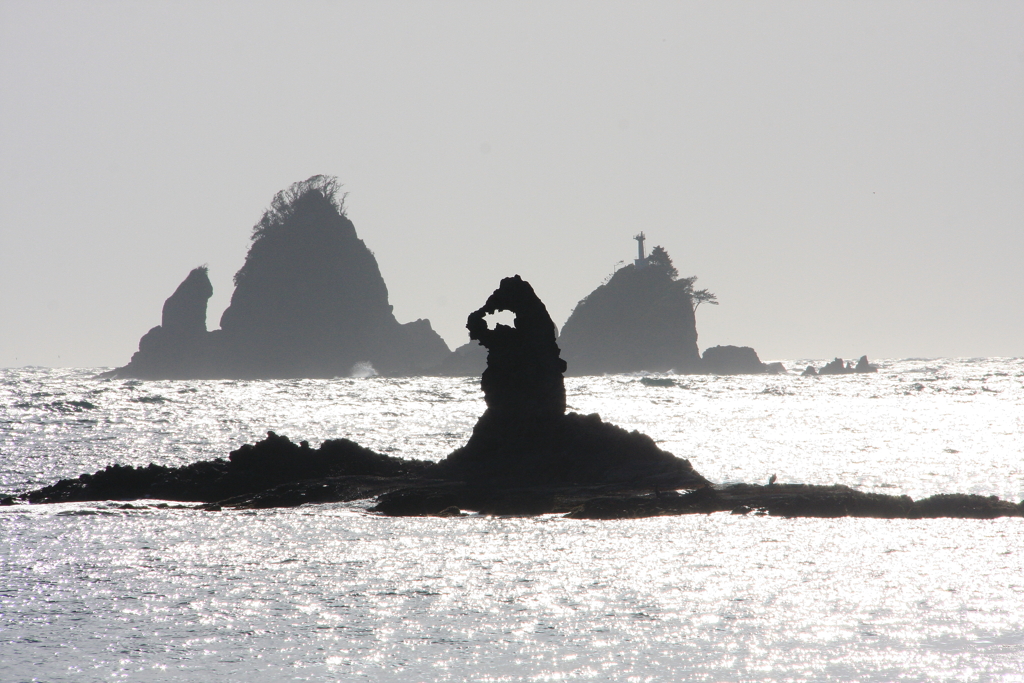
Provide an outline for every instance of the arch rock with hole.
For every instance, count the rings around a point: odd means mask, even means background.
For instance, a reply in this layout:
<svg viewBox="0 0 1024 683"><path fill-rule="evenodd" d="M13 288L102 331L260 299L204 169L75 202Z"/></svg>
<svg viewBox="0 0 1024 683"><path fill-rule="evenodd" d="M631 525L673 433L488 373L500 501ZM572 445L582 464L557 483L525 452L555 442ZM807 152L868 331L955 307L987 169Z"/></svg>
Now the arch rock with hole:
<svg viewBox="0 0 1024 683"><path fill-rule="evenodd" d="M566 395L563 376L568 366L560 356L555 327L546 308L529 283L517 275L503 279L482 307L469 315L467 325L471 338L487 348L487 368L480 379L487 407L467 444L438 464L443 478L502 485L565 485L623 483L670 488L694 488L708 483L687 461L659 449L649 436L603 422L598 415L566 414ZM490 330L485 317L500 311L511 311L515 316L514 327L498 323Z"/></svg>

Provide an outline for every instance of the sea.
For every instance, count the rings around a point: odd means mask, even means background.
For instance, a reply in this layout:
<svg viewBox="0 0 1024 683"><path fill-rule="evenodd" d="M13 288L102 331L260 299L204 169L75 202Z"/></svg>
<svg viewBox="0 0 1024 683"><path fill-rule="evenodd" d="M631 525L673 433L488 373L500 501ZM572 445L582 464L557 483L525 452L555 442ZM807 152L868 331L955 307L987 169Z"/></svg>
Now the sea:
<svg viewBox="0 0 1024 683"><path fill-rule="evenodd" d="M1024 681L1024 519L966 520L793 519L723 513L608 521L571 520L558 515L528 517L388 518L369 511L372 501L281 509L208 511L148 499L127 507L120 501L0 507L0 682L123 681L737 681ZM845 484L863 491L919 497L954 492L1024 499L1024 358L930 359L882 359L878 374L799 377L809 359L783 360L792 374L773 376L653 375L669 386L651 386L638 374L566 379L569 408L647 434L714 482ZM177 465L219 457L272 431L314 444L342 436L390 456L438 460L466 441L484 406L478 378L353 378L265 381L148 381L96 379L97 369L0 369L0 498L117 463Z"/></svg>

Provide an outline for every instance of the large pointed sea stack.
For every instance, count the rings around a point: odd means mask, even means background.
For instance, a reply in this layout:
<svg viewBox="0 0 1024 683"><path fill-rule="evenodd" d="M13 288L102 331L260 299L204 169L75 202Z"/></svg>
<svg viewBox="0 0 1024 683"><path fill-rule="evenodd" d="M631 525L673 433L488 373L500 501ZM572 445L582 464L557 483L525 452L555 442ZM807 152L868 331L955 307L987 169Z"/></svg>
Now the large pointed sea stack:
<svg viewBox="0 0 1024 683"><path fill-rule="evenodd" d="M487 409L474 428L470 441L437 466L441 476L490 484L511 485L635 484L669 488L698 487L707 483L688 462L659 449L650 437L602 422L598 415L565 414L566 402L563 375L567 365L560 356L553 323L545 307L529 284L517 276L504 279L482 308L470 314L467 324L471 338L488 348L488 366L481 379ZM484 316L500 311L515 313L514 327L498 324L490 330Z"/></svg>
<svg viewBox="0 0 1024 683"><path fill-rule="evenodd" d="M158 378L326 378L349 375L356 363L367 362L382 374L418 374L449 356L449 348L425 319L401 325L394 317L387 290L375 258L345 214L335 177L315 176L278 193L253 230L252 242L245 263L235 276L236 289L221 319L221 330L208 333L205 328L206 302L212 292L205 269L195 269L165 305L163 324L146 334L130 364L108 374L119 377Z"/></svg>
<svg viewBox="0 0 1024 683"><path fill-rule="evenodd" d="M571 375L587 375L647 371L701 372L694 309L701 300L715 303L715 297L704 290L694 291L695 276L679 279L670 257L661 247L655 247L649 257L644 257L640 234L640 258L616 271L610 280L579 302L563 327L559 341Z"/></svg>

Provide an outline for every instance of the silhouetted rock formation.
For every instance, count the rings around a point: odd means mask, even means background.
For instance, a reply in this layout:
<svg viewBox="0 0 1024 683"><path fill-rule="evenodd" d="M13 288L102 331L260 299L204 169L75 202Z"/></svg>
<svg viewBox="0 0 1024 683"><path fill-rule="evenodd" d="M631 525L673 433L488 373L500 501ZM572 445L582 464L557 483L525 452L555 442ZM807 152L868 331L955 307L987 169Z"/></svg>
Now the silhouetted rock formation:
<svg viewBox="0 0 1024 683"><path fill-rule="evenodd" d="M207 303L213 292L206 266L193 269L164 304L161 325L154 327L141 338L138 351L134 354L127 368L133 368L131 376L143 379L174 379L189 378L208 369L212 350L206 325Z"/></svg>
<svg viewBox="0 0 1024 683"><path fill-rule="evenodd" d="M727 345L711 347L705 350L702 359L702 366L704 371L711 374L759 374L767 372L768 366L761 362L755 350L750 347L740 347Z"/></svg>
<svg viewBox="0 0 1024 683"><path fill-rule="evenodd" d="M835 518L840 517L863 517L889 519L959 518L986 519L1024 516L1024 502L1017 504L992 497L960 494L942 494L914 501L910 497L861 492L842 485L821 486L794 484L764 486L745 484L735 484L729 486L699 489L686 494L616 496L592 497L565 515L577 519L615 519L731 511L735 515L755 514L789 517Z"/></svg>
<svg viewBox="0 0 1024 683"><path fill-rule="evenodd" d="M861 373L872 373L877 372L877 366L869 363L866 355L860 358L855 367L852 362L845 362L840 358L836 358L815 372L809 372L805 370L804 375L810 375L814 374L821 375L831 375ZM812 366L808 366L808 370L813 370Z"/></svg>
<svg viewBox="0 0 1024 683"><path fill-rule="evenodd" d="M876 365L869 363L866 354L860 357L854 370L858 373L872 373L877 372L878 368Z"/></svg>
<svg viewBox="0 0 1024 683"><path fill-rule="evenodd" d="M206 267L202 266L192 270L186 278L166 301L163 307L161 326L164 331L176 337L187 338L201 338L207 331L207 303L213 292Z"/></svg>
<svg viewBox="0 0 1024 683"><path fill-rule="evenodd" d="M487 406L468 443L438 464L383 456L346 439L326 441L316 450L269 431L267 439L231 452L230 457L174 468L151 465L139 468L116 465L17 496L22 501L40 503L151 498L209 503L204 509L217 511L221 507L278 507L377 498L376 511L391 515L435 515L458 518L464 509L493 514L565 513L573 518L606 519L730 511L734 514L778 515L791 517L978 518L1024 515L1024 505L974 495L944 494L916 501L904 496L863 493L844 486L777 484L773 474L768 486L741 484L715 488L687 462L659 449L648 436L603 423L598 415L565 414L564 369L549 313L530 285L517 276L505 279L480 309L470 314L467 324L471 338L488 348L488 364L481 381ZM209 284L203 269L195 270L166 304L160 334L201 335ZM515 313L514 328L499 324L490 330L485 317L500 310ZM760 362L750 349L718 352L728 361ZM837 359L830 365L851 372L855 369ZM0 506L16 505L15 497L5 497ZM865 356L858 365L871 368Z"/></svg>
<svg viewBox="0 0 1024 683"><path fill-rule="evenodd" d="M369 451L348 440L327 441L317 451L270 432L266 440L233 451L228 461L214 460L178 468L113 466L25 494L21 497L33 503L115 499L157 498L259 507L369 497L397 490L392 509L414 509L440 513L469 499L494 509L523 511L548 509L554 499L548 488L597 484L636 487L692 488L709 484L687 461L660 450L648 436L603 423L598 415L565 414L564 362L560 358L554 326L545 307L528 284L517 276L504 279L482 308L470 314L467 324L471 338L488 348L488 364L481 381L487 406L468 443L439 464L395 459ZM499 324L490 330L485 316L503 310L516 314L514 328ZM523 487L542 487L545 491L524 492ZM449 480L444 484L427 478Z"/></svg>
<svg viewBox="0 0 1024 683"><path fill-rule="evenodd" d="M843 359L837 357L818 370L819 375L847 374L853 372L852 366L848 367L845 366Z"/></svg>
<svg viewBox="0 0 1024 683"><path fill-rule="evenodd" d="M566 363L561 359L554 326L545 307L528 283L517 276L504 279L482 308L470 314L467 324L471 337L488 348L488 364L481 381L487 406L466 446L455 451L437 466L440 476L502 486L536 484L552 486L603 483L639 483L677 488L704 485L707 481L692 469L690 463L658 449L650 437L602 422L598 415L567 414L563 379ZM485 316L501 310L515 313L515 327L499 324L489 330Z"/></svg>
<svg viewBox="0 0 1024 683"><path fill-rule="evenodd" d="M559 340L570 376L645 371L699 372L700 361L694 312L693 285L696 278L676 279L677 272L665 251L657 246L651 256L634 264L626 265L615 272L611 279L579 302L562 329Z"/></svg>
<svg viewBox="0 0 1024 683"><path fill-rule="evenodd" d="M121 377L158 378L292 378L348 376L356 363L369 361L380 374L417 374L449 357L449 348L424 319L401 325L393 315L386 287L373 254L358 237L351 221L346 218L335 178L315 176L277 194L255 228L246 261L235 277L236 288L217 332L205 332L205 306L212 290L203 268L200 283L195 270L165 305L163 332L147 335L130 364L107 375Z"/></svg>
<svg viewBox="0 0 1024 683"><path fill-rule="evenodd" d="M318 449L311 449L306 441L296 445L286 437L269 432L266 439L231 452L228 460L218 459L175 468L151 464L147 467L112 465L93 474L84 474L77 478L62 480L53 485L26 494L22 497L32 503L46 503L103 500L125 500L156 499L197 502L219 502L246 495L251 496L300 481L316 481L311 489L326 494L325 488L334 492L333 500L342 500L340 493L346 486L360 492L355 498L371 496L395 487L395 478L422 475L433 465L428 462L400 459L378 454L346 439L324 441ZM278 492L275 505L310 503L309 496L296 496L294 487L287 492L293 502L287 504L288 497ZM342 477L362 477L355 481L332 482L333 488L324 481ZM375 482L369 478L389 478L389 482ZM363 496L367 486L374 491Z"/></svg>

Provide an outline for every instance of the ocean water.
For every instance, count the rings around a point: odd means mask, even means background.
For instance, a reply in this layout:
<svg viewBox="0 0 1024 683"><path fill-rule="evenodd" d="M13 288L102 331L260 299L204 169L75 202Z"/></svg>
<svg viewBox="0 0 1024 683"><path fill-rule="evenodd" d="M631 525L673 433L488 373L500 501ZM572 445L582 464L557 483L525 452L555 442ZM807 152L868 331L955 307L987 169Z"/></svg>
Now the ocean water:
<svg viewBox="0 0 1024 683"><path fill-rule="evenodd" d="M722 514L598 522L541 517L386 518L367 512L368 502L256 511L172 509L150 500L131 510L113 502L0 507L0 681L458 681L896 681L1024 681L1024 519L972 520L785 519ZM631 375L567 379L569 407L648 434L714 481L844 483L864 490L917 497L952 491L1024 499L1024 359L906 359L883 361L878 375L803 378L798 376L676 377L674 387L648 387ZM94 379L95 370L0 369L0 496L118 463L176 465L219 456L272 430L314 443L342 436L391 455L437 460L465 441L484 406L477 380L444 378L157 382Z"/></svg>

